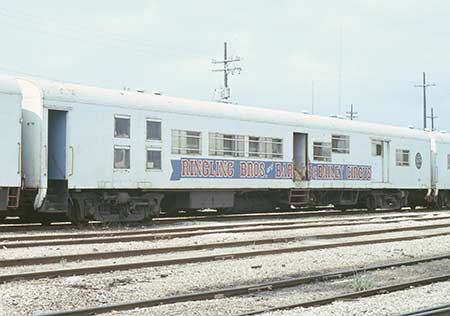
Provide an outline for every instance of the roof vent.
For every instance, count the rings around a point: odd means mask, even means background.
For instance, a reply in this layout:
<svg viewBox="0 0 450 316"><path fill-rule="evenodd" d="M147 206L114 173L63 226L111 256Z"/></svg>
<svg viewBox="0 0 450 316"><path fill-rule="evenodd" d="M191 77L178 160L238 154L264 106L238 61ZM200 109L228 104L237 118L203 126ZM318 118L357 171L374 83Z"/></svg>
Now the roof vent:
<svg viewBox="0 0 450 316"><path fill-rule="evenodd" d="M333 114L328 117L335 118L339 117L335 114Z"/></svg>
<svg viewBox="0 0 450 316"><path fill-rule="evenodd" d="M301 113L304 114L310 114L309 111L305 110L302 110Z"/></svg>
<svg viewBox="0 0 450 316"><path fill-rule="evenodd" d="M428 132L432 131L428 128L425 128L426 133L427 132Z"/></svg>
<svg viewBox="0 0 450 316"><path fill-rule="evenodd" d="M340 119L344 119L344 116L340 115L336 115L336 118Z"/></svg>
<svg viewBox="0 0 450 316"><path fill-rule="evenodd" d="M414 126L412 125L408 125L409 130L410 129L414 129Z"/></svg>
<svg viewBox="0 0 450 316"><path fill-rule="evenodd" d="M143 89L137 89L136 92L140 93L144 93L147 92Z"/></svg>
<svg viewBox="0 0 450 316"><path fill-rule="evenodd" d="M154 95L158 95L159 96L163 94L159 91L153 91L152 94Z"/></svg>

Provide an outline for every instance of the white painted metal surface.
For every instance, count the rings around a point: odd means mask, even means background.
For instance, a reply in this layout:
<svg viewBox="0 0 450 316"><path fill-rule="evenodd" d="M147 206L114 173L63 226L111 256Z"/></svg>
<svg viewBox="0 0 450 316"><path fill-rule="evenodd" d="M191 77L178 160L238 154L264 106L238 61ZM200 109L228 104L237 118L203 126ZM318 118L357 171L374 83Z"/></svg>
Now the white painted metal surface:
<svg viewBox="0 0 450 316"><path fill-rule="evenodd" d="M432 155L434 163L431 172L433 179L433 184L436 188L440 190L445 189L450 189L450 134L446 133L434 132L431 134L433 139L432 150L431 156Z"/></svg>
<svg viewBox="0 0 450 316"><path fill-rule="evenodd" d="M10 78L6 77L0 77L0 130L1 134L0 139L0 187L20 187L21 183L21 135L21 93L20 88L16 82Z"/></svg>
<svg viewBox="0 0 450 316"><path fill-rule="evenodd" d="M35 99L25 104L27 108L40 123L35 126L41 130L32 135L40 135L40 151L33 149L34 160L27 169L32 175L29 185L38 185L44 189L46 185L46 169L45 165L47 140L47 117L48 109L68 111L66 168L68 172L69 188L128 188L183 189L254 188L287 188L294 187L329 188L429 188L431 184L430 145L429 133L405 128L310 115L228 104L183 99L143 93L112 90L32 79L35 88L26 87L27 94ZM208 132L266 137L283 138L283 161L293 162L293 136L295 132L308 134L308 163L320 163L313 160L313 141L330 142L333 134L350 136L350 153L332 153L331 161L322 164L333 165L373 166L372 171L379 173L368 180L315 180L294 182L290 180L264 179L183 179L171 181L172 167L171 160L178 160L182 157L196 157L187 155L176 155L171 153L171 129L200 131L202 135L202 153L199 157L210 159L221 159L216 156L209 156ZM131 169L113 169L114 146L129 146L131 154ZM114 115L128 115L131 120L131 135L130 139L114 137ZM146 170L146 148L160 148L162 153L162 170ZM160 120L162 125L162 141L146 141L146 122L148 118ZM376 168L372 156L372 142L375 138L383 141L384 155ZM409 164L401 167L396 164L396 149L409 150ZM243 160L268 160L251 158L239 158ZM417 155L421 157L420 165L416 163Z"/></svg>

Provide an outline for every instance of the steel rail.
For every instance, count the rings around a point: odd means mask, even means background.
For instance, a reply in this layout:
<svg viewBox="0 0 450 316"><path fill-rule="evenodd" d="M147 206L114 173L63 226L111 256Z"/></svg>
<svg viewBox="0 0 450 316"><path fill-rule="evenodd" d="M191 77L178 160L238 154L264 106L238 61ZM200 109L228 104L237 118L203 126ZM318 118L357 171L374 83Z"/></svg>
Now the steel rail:
<svg viewBox="0 0 450 316"><path fill-rule="evenodd" d="M429 308L423 309L399 315L400 316L440 316L438 315L446 316L450 315L450 304L445 304L443 305L436 306Z"/></svg>
<svg viewBox="0 0 450 316"><path fill-rule="evenodd" d="M284 237L278 238L258 239L238 241L179 246L171 247L149 248L129 250L102 252L96 252L77 254L23 258L8 259L0 260L0 267L21 266L29 265L59 263L63 260L67 262L83 260L94 260L114 258L139 256L166 253L181 252L200 250L258 245L281 243L286 243L296 241L320 239L337 239L370 235L389 232L393 232L392 229L374 230L314 235L306 236ZM410 230L408 226L394 230L402 232ZM312 249L320 249L321 246L318 246ZM307 246L311 248L316 246Z"/></svg>
<svg viewBox="0 0 450 316"><path fill-rule="evenodd" d="M274 226L305 225L311 225L311 227L323 227L320 225L327 225L338 226L338 224L345 225L346 223L359 222L356 224L372 224L395 223L403 221L428 221L450 219L450 216L437 216L432 218L428 217L424 218L420 215L405 215L403 216L375 217L364 218L334 219L306 221L283 221L259 222L243 223L219 225L193 226L168 228L148 229L144 229L124 231L106 231L82 233L49 234L43 235L16 235L0 237L0 242L43 240L51 239L53 240L58 239L89 238L138 235L143 234L173 233L180 232L185 232L205 230L231 229L236 228L258 226ZM323 223L319 224L314 225L314 223ZM380 221L373 221L378 219Z"/></svg>
<svg viewBox="0 0 450 316"><path fill-rule="evenodd" d="M264 219L268 219L272 218L277 219L303 218L316 217L326 217L347 215L351 216L355 215L384 214L400 214L406 212L413 215L414 213L426 215L431 212L450 213L446 210L426 209L418 209L416 210L380 210L376 211L358 210L352 211L354 210L340 211L336 210L326 211L307 211L285 212L256 213L240 214L208 215L185 216L173 217L163 217L153 218L151 222L158 224L168 224L193 221L226 221L241 220ZM14 222L7 221L0 221L0 232L15 231L25 229L28 231L35 230L62 229L71 228L75 227L71 222L55 222L48 226L37 223L30 222L28 223L17 223L16 219ZM95 221L88 224L93 225L104 225L104 223ZM124 223L130 225L138 225L143 223L137 222Z"/></svg>
<svg viewBox="0 0 450 316"><path fill-rule="evenodd" d="M48 278L66 276L80 275L118 271L163 266L216 261L221 261L231 259L247 258L251 257L286 253L301 252L313 250L363 245L415 240L420 239L442 236L449 236L449 232L416 236L412 236L376 239L348 242L324 244L320 245L302 246L264 250L259 250L229 253L221 253L212 255L189 257L185 257L172 259L154 260L128 263L101 265L76 268L57 269L42 271L28 272L12 274L6 274L0 275L0 283L5 283L14 281L25 280Z"/></svg>
<svg viewBox="0 0 450 316"><path fill-rule="evenodd" d="M286 310L301 307L305 308L326 305L339 300L354 299L364 297L372 296L407 289L411 287L423 286L426 285L450 280L450 274L440 276L416 280L410 282L400 283L388 286L375 288L374 289L339 295L311 301L301 303L282 306L255 311L241 314L238 316L245 316L254 315L281 310Z"/></svg>
<svg viewBox="0 0 450 316"><path fill-rule="evenodd" d="M309 283L338 279L351 276L360 273L397 267L417 264L441 260L450 259L450 255L430 257L381 265L374 265L359 269L343 270L322 274L317 274L309 276L304 276L262 283L234 287L215 290L184 294L154 299L123 303L68 310L37 312L33 313L34 316L83 316L122 310L126 310L138 308L145 308L182 302L206 300L227 297L238 296L242 296L256 292L270 291L276 289L280 289L287 288ZM432 278L421 280L422 284L427 280L430 282L438 282L434 280L443 280L450 279L450 274L439 278ZM378 293L383 288L376 288ZM244 315L255 314L255 311ZM351 293L361 295L362 292ZM406 283L403 283L404 288Z"/></svg>
<svg viewBox="0 0 450 316"><path fill-rule="evenodd" d="M432 211L437 211L447 213L448 210L425 209L407 210L378 210L374 211L362 210L349 210L345 211L335 210L320 211L322 210L308 211L284 212L258 213L236 214L212 215L204 215L185 217L174 217L170 218L164 217L154 218L153 221L164 222L192 221L211 220L217 221L224 220L230 220L253 219L252 217L260 219L261 218L297 218L318 217L322 216L326 217L331 216L350 215L385 214L406 212L411 213L426 213Z"/></svg>
<svg viewBox="0 0 450 316"><path fill-rule="evenodd" d="M59 240L31 241L32 242L0 242L0 247L9 248L18 248L31 247L46 246L84 244L113 243L120 242L130 242L156 240L166 239L183 238L221 233L233 233L254 232L291 230L326 227L347 226L353 226L365 224L360 222L344 224L340 223L336 224L294 225L284 225L261 227L251 227L223 230L199 230L176 233L169 233L149 235L140 235L112 237L77 239L78 238ZM415 226L378 230L374 230L372 234L395 232L409 230L421 230L439 228L449 227L450 223L446 223L442 224L438 224ZM435 221L439 219L417 219L414 221ZM403 220L392 221L390 223L401 222ZM366 222L366 224L374 224L371 220L370 222ZM381 222L386 224L386 221Z"/></svg>

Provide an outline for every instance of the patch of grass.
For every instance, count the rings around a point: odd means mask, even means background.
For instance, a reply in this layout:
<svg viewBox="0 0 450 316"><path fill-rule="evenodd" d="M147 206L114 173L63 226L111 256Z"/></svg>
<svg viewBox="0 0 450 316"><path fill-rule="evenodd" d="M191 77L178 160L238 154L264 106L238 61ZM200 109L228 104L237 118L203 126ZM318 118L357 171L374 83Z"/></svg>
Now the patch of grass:
<svg viewBox="0 0 450 316"><path fill-rule="evenodd" d="M67 262L67 260L65 259L61 259L59 262L59 263L62 269L63 268L64 268Z"/></svg>
<svg viewBox="0 0 450 316"><path fill-rule="evenodd" d="M355 274L352 280L351 284L354 291L364 291L374 287L374 285L373 281L369 279L365 276L357 273L358 274Z"/></svg>

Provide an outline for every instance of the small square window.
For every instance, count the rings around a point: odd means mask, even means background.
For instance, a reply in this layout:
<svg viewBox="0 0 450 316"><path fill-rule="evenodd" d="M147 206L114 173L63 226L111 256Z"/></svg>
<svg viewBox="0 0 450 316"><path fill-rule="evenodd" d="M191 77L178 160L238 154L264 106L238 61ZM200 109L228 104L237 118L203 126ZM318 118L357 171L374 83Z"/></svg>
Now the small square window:
<svg viewBox="0 0 450 316"><path fill-rule="evenodd" d="M117 169L130 169L130 149L129 147L115 146L114 149L114 168Z"/></svg>
<svg viewBox="0 0 450 316"><path fill-rule="evenodd" d="M115 122L114 137L119 138L130 138L130 117L126 116L120 116L116 115L115 118Z"/></svg>
<svg viewBox="0 0 450 316"><path fill-rule="evenodd" d="M149 140L161 140L161 122L159 121L155 121L147 120L146 125L146 130L147 134L146 139Z"/></svg>
<svg viewBox="0 0 450 316"><path fill-rule="evenodd" d="M146 168L149 169L155 169L160 170L161 168L161 151L159 150L153 150L148 149L147 152L147 157Z"/></svg>
<svg viewBox="0 0 450 316"><path fill-rule="evenodd" d="M410 151L409 150L397 149L396 150L396 165L399 166L409 166L409 155Z"/></svg>
<svg viewBox="0 0 450 316"><path fill-rule="evenodd" d="M383 154L383 149L382 142L377 141L373 141L372 144L372 156L382 156Z"/></svg>

